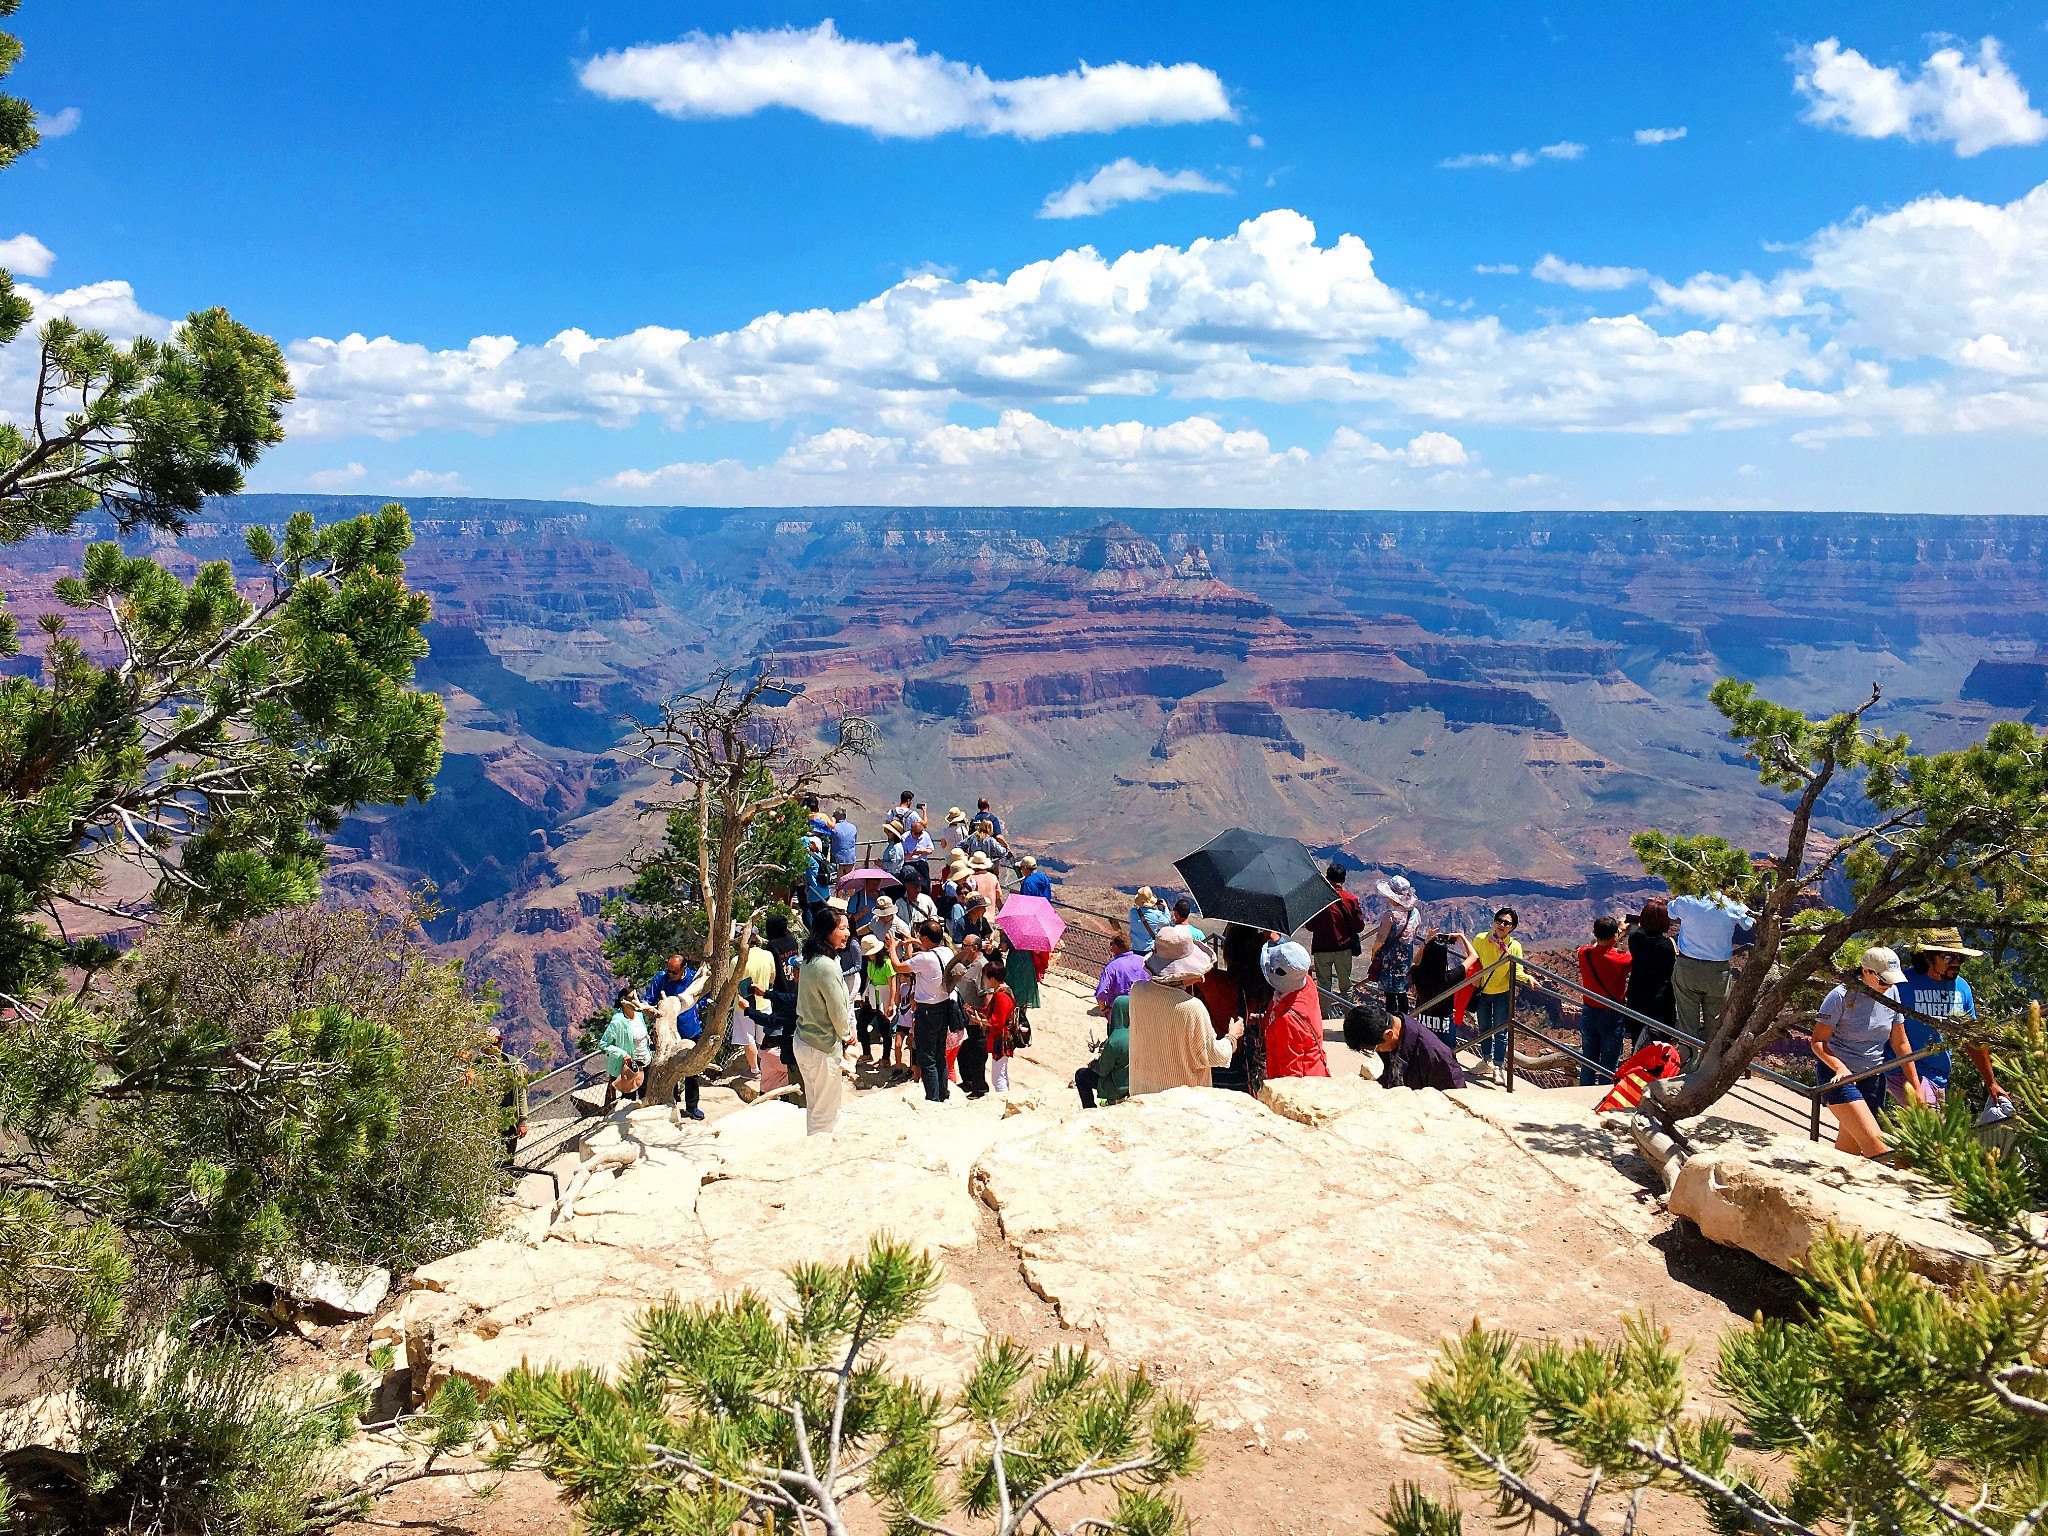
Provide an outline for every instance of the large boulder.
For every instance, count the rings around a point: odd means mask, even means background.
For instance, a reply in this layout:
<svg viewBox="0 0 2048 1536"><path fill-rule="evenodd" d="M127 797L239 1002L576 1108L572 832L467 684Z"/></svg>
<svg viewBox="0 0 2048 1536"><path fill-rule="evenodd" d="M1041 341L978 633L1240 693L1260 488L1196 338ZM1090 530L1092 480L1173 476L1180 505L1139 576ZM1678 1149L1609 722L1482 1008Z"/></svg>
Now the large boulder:
<svg viewBox="0 0 2048 1536"><path fill-rule="evenodd" d="M1887 1179L1813 1155L1790 1157L1725 1149L1696 1153L1682 1166L1668 1200L1671 1212L1694 1221L1707 1238L1751 1253L1786 1271L1805 1269L1814 1241L1828 1228L1875 1243L1895 1244L1916 1271L1939 1284L1953 1285L1995 1261L1996 1249L1980 1235L1956 1223L1934 1186L1902 1194L1897 1176Z"/></svg>

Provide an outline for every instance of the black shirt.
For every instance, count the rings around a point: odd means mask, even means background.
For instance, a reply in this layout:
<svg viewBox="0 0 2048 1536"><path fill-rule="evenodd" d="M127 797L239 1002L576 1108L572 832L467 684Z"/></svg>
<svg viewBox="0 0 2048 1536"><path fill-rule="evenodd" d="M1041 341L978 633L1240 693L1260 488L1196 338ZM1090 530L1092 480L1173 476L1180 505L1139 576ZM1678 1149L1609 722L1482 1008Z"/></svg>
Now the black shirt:
<svg viewBox="0 0 2048 1536"><path fill-rule="evenodd" d="M1405 1023L1394 1049L1383 1054L1382 1086L1387 1087L1454 1089L1468 1087L1467 1082L1450 1048L1433 1031L1413 1023Z"/></svg>
<svg viewBox="0 0 2048 1536"><path fill-rule="evenodd" d="M1675 945L1668 935L1651 934L1639 928L1630 928L1627 946L1632 960L1624 999L1626 1006L1640 1013L1668 1022L1675 1022L1675 1000L1672 989L1672 978L1676 955Z"/></svg>

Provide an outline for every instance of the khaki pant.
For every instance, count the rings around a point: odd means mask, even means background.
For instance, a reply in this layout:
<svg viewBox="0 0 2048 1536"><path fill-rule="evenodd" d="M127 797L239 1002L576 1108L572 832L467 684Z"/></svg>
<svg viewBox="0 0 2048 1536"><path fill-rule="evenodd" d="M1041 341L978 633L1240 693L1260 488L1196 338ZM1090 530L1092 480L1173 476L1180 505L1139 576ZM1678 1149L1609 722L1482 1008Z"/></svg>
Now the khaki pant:
<svg viewBox="0 0 2048 1536"><path fill-rule="evenodd" d="M843 1079L839 1053L820 1051L799 1038L793 1043L799 1074L805 1094L807 1136L835 1130L843 1095Z"/></svg>
<svg viewBox="0 0 2048 1536"><path fill-rule="evenodd" d="M1348 1000L1351 996L1352 976L1354 957L1348 950L1334 951L1316 951L1311 956L1316 983L1326 990ZM1326 1009L1333 1005L1326 996L1322 1001Z"/></svg>
<svg viewBox="0 0 2048 1536"><path fill-rule="evenodd" d="M1681 954L1676 957L1672 981L1677 1028L1704 1041L1711 1039L1719 1022L1731 985L1731 970L1728 962L1706 961Z"/></svg>

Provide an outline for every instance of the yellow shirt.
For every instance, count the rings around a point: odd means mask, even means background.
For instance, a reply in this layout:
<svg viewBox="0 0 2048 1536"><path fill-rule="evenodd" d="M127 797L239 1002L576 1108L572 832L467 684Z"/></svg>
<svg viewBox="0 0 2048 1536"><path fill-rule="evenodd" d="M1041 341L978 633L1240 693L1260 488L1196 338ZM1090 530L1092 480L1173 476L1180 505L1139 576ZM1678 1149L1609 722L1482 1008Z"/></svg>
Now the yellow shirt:
<svg viewBox="0 0 2048 1536"><path fill-rule="evenodd" d="M1504 952L1489 931L1480 935L1471 942L1481 970L1501 958L1503 952L1519 960L1525 953L1518 939L1510 938ZM1495 995L1508 992L1511 982L1511 973L1520 972L1520 967L1504 965L1491 973L1478 988L1481 993ZM1523 972L1522 980L1528 979Z"/></svg>
<svg viewBox="0 0 2048 1536"><path fill-rule="evenodd" d="M775 974L774 958L771 952L763 945L755 944L748 949L742 969L743 979L752 984L752 997L758 1003L764 1003L773 986Z"/></svg>

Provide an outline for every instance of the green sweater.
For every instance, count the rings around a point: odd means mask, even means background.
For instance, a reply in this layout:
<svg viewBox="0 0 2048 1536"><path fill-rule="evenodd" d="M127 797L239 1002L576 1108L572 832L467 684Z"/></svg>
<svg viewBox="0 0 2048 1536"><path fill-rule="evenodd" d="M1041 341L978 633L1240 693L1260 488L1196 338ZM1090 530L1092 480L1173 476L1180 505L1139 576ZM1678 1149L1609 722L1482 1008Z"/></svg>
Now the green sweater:
<svg viewBox="0 0 2048 1536"><path fill-rule="evenodd" d="M1109 1015L1109 1032L1104 1044L1091 1065L1098 1077L1097 1090L1099 1102L1106 1104L1120 1102L1129 1096L1129 995L1119 995L1112 1004Z"/></svg>
<svg viewBox="0 0 2048 1536"><path fill-rule="evenodd" d="M805 961L799 969L796 1034L798 1039L815 1050L836 1053L854 1037L853 1006L837 958L828 954Z"/></svg>

